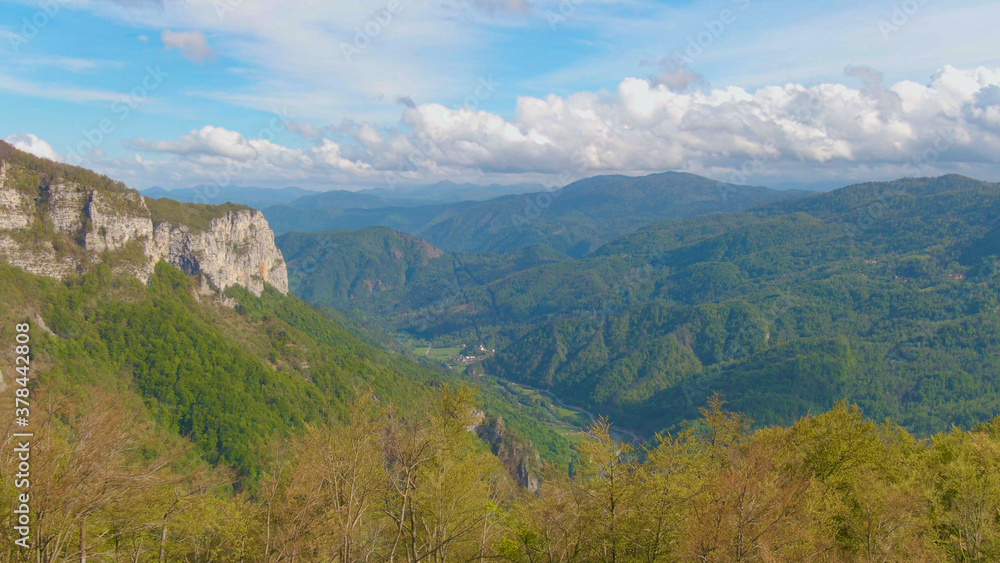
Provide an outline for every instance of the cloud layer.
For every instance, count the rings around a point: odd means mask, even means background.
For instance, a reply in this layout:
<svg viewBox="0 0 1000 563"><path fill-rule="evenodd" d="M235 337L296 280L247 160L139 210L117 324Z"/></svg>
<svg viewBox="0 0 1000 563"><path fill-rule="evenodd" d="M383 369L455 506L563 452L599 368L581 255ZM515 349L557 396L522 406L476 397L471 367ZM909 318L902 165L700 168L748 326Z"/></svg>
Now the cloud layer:
<svg viewBox="0 0 1000 563"><path fill-rule="evenodd" d="M542 179L565 181L600 173L688 170L731 181L764 183L770 175L810 177L820 171L853 169L860 178L980 170L1000 164L1000 69L942 67L926 85L906 80L887 87L875 70L860 67L845 69L861 86L839 84L767 86L753 91L732 87L693 92L675 91L657 79L627 78L612 92L583 92L567 96L521 97L511 119L470 107L451 108L435 103L405 104L399 124L384 128L371 123L349 122L333 127L286 121L284 127L315 144L309 148L294 148L209 125L175 139L128 141L127 146L142 153L170 154L170 158L153 162L141 158L127 161L133 172L162 177L165 168L179 181L191 183L212 173L226 173L245 181L328 185L338 182L368 184L389 181L421 181L441 178Z"/></svg>

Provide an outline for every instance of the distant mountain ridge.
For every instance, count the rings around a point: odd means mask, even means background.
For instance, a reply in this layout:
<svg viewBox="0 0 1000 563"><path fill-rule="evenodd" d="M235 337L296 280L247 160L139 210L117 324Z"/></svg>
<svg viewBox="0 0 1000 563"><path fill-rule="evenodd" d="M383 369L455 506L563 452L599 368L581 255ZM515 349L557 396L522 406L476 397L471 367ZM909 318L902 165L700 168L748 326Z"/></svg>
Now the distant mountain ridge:
<svg viewBox="0 0 1000 563"><path fill-rule="evenodd" d="M429 205L378 207L375 200L362 201L359 194L326 193L304 198L297 203L265 209L265 214L278 232L304 231L385 226L419 236L446 250L470 252L503 252L535 244L544 244L574 257L581 257L619 236L664 219L743 210L760 205L803 196L806 192L772 190L768 188L732 185L690 174L668 172L639 177L619 176L598 176L578 181L557 190L507 195L481 202L461 202Z"/></svg>
<svg viewBox="0 0 1000 563"><path fill-rule="evenodd" d="M284 233L300 231L318 231L342 229L356 229L374 226L382 226L409 233L419 233L429 226L445 220L466 209L473 207L479 203L474 201L464 201L454 203L428 204L406 207L388 206L356 207L320 206L309 208L294 207L290 205L269 206L262 211L277 233Z"/></svg>
<svg viewBox="0 0 1000 563"><path fill-rule="evenodd" d="M524 183L504 185L498 184L481 185L467 182L459 184L449 180L444 180L431 185L421 186L401 186L393 190L381 188L377 189L363 190L364 192L389 197L406 197L441 203L451 203L461 201L484 201L507 195L536 192L544 189L543 184L533 183Z"/></svg>
<svg viewBox="0 0 1000 563"><path fill-rule="evenodd" d="M521 193L543 189L542 184L482 185L467 183L460 184L446 180L431 185L400 186L394 189L384 188L371 188L354 190L336 189L321 191L304 189L299 187L267 188L248 186L221 186L209 184L168 190L156 185L141 192L144 196L152 198L167 198L186 203L219 204L230 202L249 206L261 210L270 206L285 205L300 209L342 209L347 208L370 209L384 207L413 207L423 205L454 203L465 201L482 201L510 194Z"/></svg>
<svg viewBox="0 0 1000 563"><path fill-rule="evenodd" d="M193 203L219 205L227 203L234 203L253 207L259 210L269 206L290 202L316 192L296 187L289 187L276 189L247 186L219 186L210 184L169 190L156 186L140 191L144 196L156 199L166 198L185 203Z"/></svg>
<svg viewBox="0 0 1000 563"><path fill-rule="evenodd" d="M482 203L431 226L417 234L446 249L473 252L501 252L536 243L546 244L573 257L582 257L609 241L649 224L667 219L743 210L769 203L803 196L805 192L772 190L768 188L728 184L688 173L666 172L638 177L616 175L592 177L575 182L555 191L504 197Z"/></svg>

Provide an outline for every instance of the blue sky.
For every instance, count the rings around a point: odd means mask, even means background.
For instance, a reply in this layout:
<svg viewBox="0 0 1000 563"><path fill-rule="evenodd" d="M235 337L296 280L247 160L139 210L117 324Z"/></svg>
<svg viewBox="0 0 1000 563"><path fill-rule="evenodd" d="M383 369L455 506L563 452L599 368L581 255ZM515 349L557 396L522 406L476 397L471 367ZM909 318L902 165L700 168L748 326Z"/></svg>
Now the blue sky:
<svg viewBox="0 0 1000 563"><path fill-rule="evenodd" d="M140 188L217 182L322 189L436 181L563 182L599 173L641 173L675 169L749 183L843 181L955 172L997 181L1000 143L1000 39L993 28L1000 19L1000 3L961 1L860 2L569 0L383 0L350 2L237 0L43 0L0 4L0 138L41 155L98 169Z"/></svg>

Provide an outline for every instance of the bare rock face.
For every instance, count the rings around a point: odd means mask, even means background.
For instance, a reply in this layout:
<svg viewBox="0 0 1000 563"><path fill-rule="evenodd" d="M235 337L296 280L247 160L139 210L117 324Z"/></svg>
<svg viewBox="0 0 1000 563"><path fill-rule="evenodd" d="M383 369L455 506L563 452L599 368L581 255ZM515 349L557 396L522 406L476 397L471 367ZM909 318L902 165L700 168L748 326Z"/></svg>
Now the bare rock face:
<svg viewBox="0 0 1000 563"><path fill-rule="evenodd" d="M116 193L108 193L92 192L84 212L91 222L84 239L87 250L96 253L121 250L132 240L152 240L153 228L149 213L141 195L136 192Z"/></svg>
<svg viewBox="0 0 1000 563"><path fill-rule="evenodd" d="M22 241L6 232L0 232L0 256L6 259L10 264L34 274L62 279L78 271L78 265L71 257L62 255L56 251L52 243L44 243L32 245L25 245Z"/></svg>
<svg viewBox="0 0 1000 563"><path fill-rule="evenodd" d="M48 186L42 190L42 197L48 200L48 207L47 214L52 222L55 232L71 235L77 235L83 231L86 219L85 212L88 200L92 197L92 191L76 184L62 183Z"/></svg>
<svg viewBox="0 0 1000 563"><path fill-rule="evenodd" d="M539 469L541 465L540 457L532 442L522 442L511 437L501 416L487 417L483 414L481 421L474 429L479 438L489 444L493 453L500 459L509 474L519 486L532 492L536 492L539 487Z"/></svg>
<svg viewBox="0 0 1000 563"><path fill-rule="evenodd" d="M188 226L165 223L158 224L153 235L152 255L173 265L190 274L203 274L214 289L221 291L235 285L243 286L258 296L263 292L265 281L284 294L288 292L288 279L286 266L282 254L274 243L274 236L264 216L257 210L242 210L227 213L223 216L212 220L208 229L204 231L192 231Z"/></svg>
<svg viewBox="0 0 1000 563"><path fill-rule="evenodd" d="M11 189L5 189L8 168L6 162L0 162L0 230L18 230L26 228L31 223L30 206L31 202L18 191Z"/></svg>
<svg viewBox="0 0 1000 563"><path fill-rule="evenodd" d="M145 282L150 279L156 263L163 260L192 275L201 275L204 288L220 292L236 284L260 296L267 282L284 294L288 291L287 271L282 254L274 243L274 236L264 216L258 211L247 208L203 208L216 215L198 228L167 220L156 222L142 195L133 190L94 189L71 182L40 183L29 171L0 161L0 257L32 273L62 279L110 258L112 253L131 252L129 260L116 260L131 266L118 266Z"/></svg>
<svg viewBox="0 0 1000 563"><path fill-rule="evenodd" d="M18 170L4 162L0 162L0 254L11 264L35 274L61 278L76 272L77 263L69 256L56 250L68 235L61 233L59 237L39 237L34 228L38 220L37 209L44 197L52 194L40 192L34 194L18 188L18 182L23 175L22 171ZM61 208L58 217L52 219L52 230L67 231L76 219L72 213L67 213ZM56 197L57 204L66 199L73 199L74 194L62 199L61 194Z"/></svg>

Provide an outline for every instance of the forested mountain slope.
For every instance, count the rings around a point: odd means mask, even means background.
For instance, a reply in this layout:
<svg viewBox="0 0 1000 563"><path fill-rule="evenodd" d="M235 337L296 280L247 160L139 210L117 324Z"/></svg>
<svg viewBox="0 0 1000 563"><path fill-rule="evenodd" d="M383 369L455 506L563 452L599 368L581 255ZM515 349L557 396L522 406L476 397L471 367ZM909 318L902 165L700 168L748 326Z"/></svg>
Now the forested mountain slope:
<svg viewBox="0 0 1000 563"><path fill-rule="evenodd" d="M350 252L352 285L339 277L345 269L323 245L372 233L294 234L298 251L289 264L294 287L342 288L340 294L309 293L309 298L359 314L382 327L447 345L473 340L498 350L484 365L486 372L553 392L568 402L612 415L615 420L648 433L692 418L710 391L723 390L736 406L762 422L788 422L810 410L825 411L839 398L850 397L877 418L888 415L922 434L947 428L953 423L968 427L996 414L998 325L995 271L1000 225L1000 188L957 175L851 186L829 193L765 205L743 212L667 220L611 242L583 259L572 260L546 247L530 247L514 253L477 254L447 253L435 258L395 258L381 246L369 252ZM393 281L371 291L372 280L386 280L374 265L396 264Z"/></svg>
<svg viewBox="0 0 1000 563"><path fill-rule="evenodd" d="M639 276L618 289L631 295L634 305L607 315L581 313L552 320L503 350L486 365L488 371L546 388L653 430L691 417L707 393L720 390L741 410L764 422L787 422L811 410L824 411L843 396L860 403L871 416L887 416L923 434L957 425L968 427L997 415L999 390L1000 314L997 289L1000 217L1000 186L955 176L854 186L803 200L778 204L740 215L670 222L649 228L609 244L593 260L628 260Z"/></svg>
<svg viewBox="0 0 1000 563"><path fill-rule="evenodd" d="M482 305L478 300L490 297L483 290L487 285L539 266L570 261L568 257L544 245L533 245L503 254L474 254L444 251L422 239L384 227L371 227L363 229L289 233L278 237L276 242L289 261L293 292L304 299L356 314L393 332L403 327L431 329L440 322L459 323L464 326L477 321ZM452 331L457 339L462 329L457 326ZM471 293L474 289L479 291L475 297Z"/></svg>
<svg viewBox="0 0 1000 563"><path fill-rule="evenodd" d="M40 159L0 143L0 336L15 343L15 326L30 327L31 388L48 420L70 436L78 429L65 404L110 401L138 423L150 423L151 433L164 443L191 444L186 459L188 464L208 463L220 476L232 470L231 486L256 487L278 445L313 428L327 428L345 421L351 402L371 394L405 416L423 416L442 386L462 384L456 377L368 343L329 314L287 293L286 264L261 213L239 205L210 206L144 199L138 193L93 172ZM533 439L551 460L565 465L569 442L549 428L539 425L534 412L508 402L493 389L480 386L480 400L490 406L479 423L494 449L525 458L500 459L512 472L536 455ZM12 393L15 382L13 347L4 347L0 389ZM504 435L498 438L492 424L504 416ZM526 480L538 463L520 468Z"/></svg>

